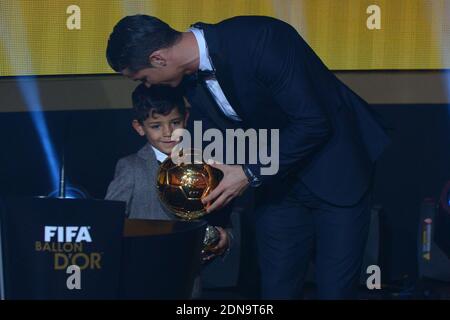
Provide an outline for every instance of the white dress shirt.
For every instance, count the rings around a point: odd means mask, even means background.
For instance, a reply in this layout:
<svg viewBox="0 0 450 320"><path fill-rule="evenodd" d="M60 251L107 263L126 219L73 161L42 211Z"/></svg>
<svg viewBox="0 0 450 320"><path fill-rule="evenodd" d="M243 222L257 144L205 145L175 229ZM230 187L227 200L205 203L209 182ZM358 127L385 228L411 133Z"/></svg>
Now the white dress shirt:
<svg viewBox="0 0 450 320"><path fill-rule="evenodd" d="M161 164L164 160L165 161L168 156L169 155L167 155L156 148L152 146L152 148L155 154L157 160L161 162Z"/></svg>
<svg viewBox="0 0 450 320"><path fill-rule="evenodd" d="M229 118L235 121L242 121L230 104L224 94L217 80L215 79L210 79L205 81L208 88L212 94L217 104L224 114ZM203 30L196 28L191 28L188 30L193 33L197 41L199 49L199 70L206 71L214 71L214 68L210 59L206 42L204 36Z"/></svg>

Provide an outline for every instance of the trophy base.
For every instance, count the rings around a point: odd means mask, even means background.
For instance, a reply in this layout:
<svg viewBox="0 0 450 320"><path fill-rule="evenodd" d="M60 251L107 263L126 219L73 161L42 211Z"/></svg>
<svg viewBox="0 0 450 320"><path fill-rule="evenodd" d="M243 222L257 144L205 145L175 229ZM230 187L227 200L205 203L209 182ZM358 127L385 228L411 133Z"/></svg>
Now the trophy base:
<svg viewBox="0 0 450 320"><path fill-rule="evenodd" d="M214 226L208 225L206 228L205 236L203 242L203 249L205 252L210 250L219 242L220 238L220 234L218 230Z"/></svg>

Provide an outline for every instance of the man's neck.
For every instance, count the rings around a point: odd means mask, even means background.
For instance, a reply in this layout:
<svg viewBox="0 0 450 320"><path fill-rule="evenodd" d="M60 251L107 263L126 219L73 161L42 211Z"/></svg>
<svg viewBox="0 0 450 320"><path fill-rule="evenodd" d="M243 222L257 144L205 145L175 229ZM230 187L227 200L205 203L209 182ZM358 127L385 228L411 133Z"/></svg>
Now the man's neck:
<svg viewBox="0 0 450 320"><path fill-rule="evenodd" d="M200 59L199 50L197 42L193 33L189 31L182 34L182 39L172 48L177 55L177 59L181 68L182 68L185 74L191 74L196 72L199 68Z"/></svg>

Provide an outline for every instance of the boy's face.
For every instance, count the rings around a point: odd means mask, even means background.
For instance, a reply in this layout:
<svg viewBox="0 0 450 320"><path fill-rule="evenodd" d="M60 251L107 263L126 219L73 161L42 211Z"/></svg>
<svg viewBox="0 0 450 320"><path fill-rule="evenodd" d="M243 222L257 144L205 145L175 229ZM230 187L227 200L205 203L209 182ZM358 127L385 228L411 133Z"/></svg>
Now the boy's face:
<svg viewBox="0 0 450 320"><path fill-rule="evenodd" d="M184 116L179 112L178 108L173 108L169 114L165 115L160 114L150 111L149 117L141 125L137 120L133 120L132 126L141 136L145 136L150 144L165 154L170 154L173 148L178 142L171 139L171 136L174 130L180 128L185 128L187 120L188 114Z"/></svg>

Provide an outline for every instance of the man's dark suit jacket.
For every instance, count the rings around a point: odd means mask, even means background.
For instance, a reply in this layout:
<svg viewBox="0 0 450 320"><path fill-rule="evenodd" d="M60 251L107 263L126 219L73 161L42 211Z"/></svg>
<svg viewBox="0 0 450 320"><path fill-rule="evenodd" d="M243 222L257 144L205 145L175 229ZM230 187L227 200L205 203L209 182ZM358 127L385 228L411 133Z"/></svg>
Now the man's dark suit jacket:
<svg viewBox="0 0 450 320"><path fill-rule="evenodd" d="M203 29L216 77L228 101L243 121L240 125L246 128L280 128L279 173L275 176L260 175L260 164L251 164L250 168L266 186L288 179L305 184L310 191L323 200L339 206L348 206L356 204L368 189L371 180L374 164L388 143L389 139L369 108L368 104L342 83L326 67L293 27L281 21L269 17L243 16L229 19L216 24L197 23L193 26ZM226 118L211 98L207 103L197 95L195 90L188 90L187 96L193 107L191 119L215 122L216 126L224 128L211 117L211 108L216 108L222 118Z"/></svg>

